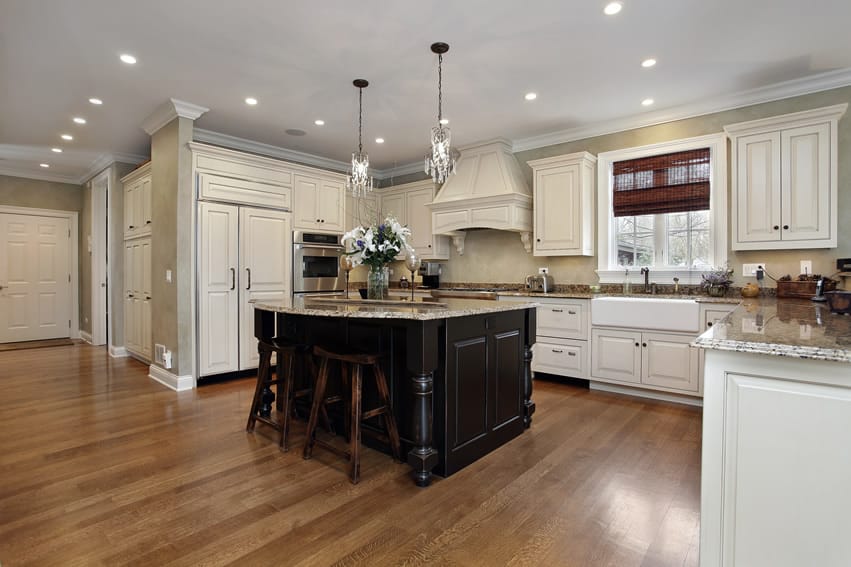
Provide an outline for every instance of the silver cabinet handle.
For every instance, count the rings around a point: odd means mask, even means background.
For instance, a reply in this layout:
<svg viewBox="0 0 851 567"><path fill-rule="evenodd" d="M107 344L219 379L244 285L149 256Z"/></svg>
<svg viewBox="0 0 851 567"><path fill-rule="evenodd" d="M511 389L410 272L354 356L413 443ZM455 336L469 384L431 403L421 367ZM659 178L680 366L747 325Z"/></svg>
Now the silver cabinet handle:
<svg viewBox="0 0 851 567"><path fill-rule="evenodd" d="M556 313L560 313L564 311L561 309L552 309L552 312Z"/></svg>
<svg viewBox="0 0 851 567"><path fill-rule="evenodd" d="M230 290L234 290L235 288L235 269L231 267L229 269L231 273L232 283L230 289Z"/></svg>
<svg viewBox="0 0 851 567"><path fill-rule="evenodd" d="M246 290L250 290L251 288L251 272L250 268L246 267L247 277L247 285Z"/></svg>
<svg viewBox="0 0 851 567"><path fill-rule="evenodd" d="M553 353L562 353L565 351L558 349L551 349Z"/></svg>

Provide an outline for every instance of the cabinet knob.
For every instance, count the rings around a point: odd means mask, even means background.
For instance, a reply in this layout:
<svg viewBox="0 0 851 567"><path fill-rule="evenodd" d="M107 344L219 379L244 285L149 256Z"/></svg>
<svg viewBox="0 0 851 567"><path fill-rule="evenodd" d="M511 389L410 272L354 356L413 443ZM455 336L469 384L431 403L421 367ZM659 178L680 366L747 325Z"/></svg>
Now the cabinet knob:
<svg viewBox="0 0 851 567"><path fill-rule="evenodd" d="M576 354L576 353L572 351L570 352L568 352L568 356L574 356L575 358Z"/></svg>
<svg viewBox="0 0 851 567"><path fill-rule="evenodd" d="M541 239L539 238L536 239L537 242L541 242Z"/></svg>
<svg viewBox="0 0 851 567"><path fill-rule="evenodd" d="M128 294L128 298L133 298L134 296L134 294L130 293L132 294Z"/></svg>
<svg viewBox="0 0 851 567"><path fill-rule="evenodd" d="M430 244L427 246L430 248L433 246Z"/></svg>
<svg viewBox="0 0 851 567"><path fill-rule="evenodd" d="M783 225L783 229L786 230L790 229L789 228L789 225Z"/></svg>
<svg viewBox="0 0 851 567"><path fill-rule="evenodd" d="M713 326L713 322L712 321L708 321L710 322L707 322L707 327L711 327Z"/></svg>
<svg viewBox="0 0 851 567"><path fill-rule="evenodd" d="M148 225L152 224L151 223L151 220L147 220L145 224Z"/></svg>
<svg viewBox="0 0 851 567"><path fill-rule="evenodd" d="M146 301L147 300L150 300L151 298L151 296L145 296Z"/></svg>
<svg viewBox="0 0 851 567"><path fill-rule="evenodd" d="M639 347L640 345L640 343L636 342L635 345L635 347Z"/></svg>
<svg viewBox="0 0 851 567"><path fill-rule="evenodd" d="M647 343L645 342L646 343L642 343L642 347L647 347Z"/></svg>
<svg viewBox="0 0 851 567"><path fill-rule="evenodd" d="M128 227L129 229L133 229L136 227L133 225L129 225Z"/></svg>
<svg viewBox="0 0 851 567"><path fill-rule="evenodd" d="M575 311L570 311L569 309L568 314L573 315L577 314L576 313Z"/></svg>
<svg viewBox="0 0 851 567"><path fill-rule="evenodd" d="M779 225L774 225L773 228L773 230L779 230Z"/></svg>

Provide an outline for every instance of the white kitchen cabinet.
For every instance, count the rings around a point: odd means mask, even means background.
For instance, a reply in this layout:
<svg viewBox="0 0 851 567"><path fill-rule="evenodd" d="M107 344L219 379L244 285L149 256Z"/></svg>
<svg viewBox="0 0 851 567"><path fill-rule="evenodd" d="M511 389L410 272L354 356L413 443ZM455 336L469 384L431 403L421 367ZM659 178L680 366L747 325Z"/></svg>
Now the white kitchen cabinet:
<svg viewBox="0 0 851 567"><path fill-rule="evenodd" d="M702 303L700 307L701 327L701 332L704 332L712 327L738 307L738 303L723 304L725 303ZM698 349L698 378L701 391L703 390L705 369L705 357L706 353L705 349Z"/></svg>
<svg viewBox="0 0 851 567"><path fill-rule="evenodd" d="M699 393L698 351L690 344L695 339L693 335L674 333L642 332L637 330L611 329L596 327L592 329L591 379L624 383L662 390L693 395Z"/></svg>
<svg viewBox="0 0 851 567"><path fill-rule="evenodd" d="M344 228L345 232L350 232L355 226L369 226L376 223L379 219L381 212L381 208L378 196L375 192L371 192L365 195L354 197L348 191L346 194L346 205L345 210L346 216L346 220Z"/></svg>
<svg viewBox="0 0 851 567"><path fill-rule="evenodd" d="M795 566L846 567L851 556L851 515L851 492L848 488L851 468L848 434L851 429L851 366L847 363L707 349L701 478L700 565L704 567L740 566L757 567L790 567Z"/></svg>
<svg viewBox="0 0 851 567"><path fill-rule="evenodd" d="M149 162L122 178L124 189L124 238L132 238L150 234L152 222L151 207L151 194L152 184L151 166Z"/></svg>
<svg viewBox="0 0 851 567"><path fill-rule="evenodd" d="M151 237L141 237L124 241L124 318L125 348L132 355L147 362L151 362L152 352L151 315L152 290L151 267Z"/></svg>
<svg viewBox="0 0 851 567"><path fill-rule="evenodd" d="M838 215L837 198L838 123L848 105L844 104L819 109L725 126L732 143L733 194L732 229L734 250L832 248L837 246Z"/></svg>
<svg viewBox="0 0 851 567"><path fill-rule="evenodd" d="M325 232L343 233L345 224L345 185L340 181L303 174L295 174L294 179L294 226L298 229Z"/></svg>
<svg viewBox="0 0 851 567"><path fill-rule="evenodd" d="M290 216L287 212L206 202L199 204L198 292L199 300L199 375L204 376L254 368L258 362L251 299L266 299L289 297L291 290L292 259L291 254L292 230Z"/></svg>
<svg viewBox="0 0 851 567"><path fill-rule="evenodd" d="M577 255L592 256L594 252L594 185L596 158L586 151L567 155L530 161L528 165L533 168L534 182L534 237L533 252L535 256L566 256Z"/></svg>
<svg viewBox="0 0 851 567"><path fill-rule="evenodd" d="M449 246L449 236L432 234L432 218L430 210L426 205L433 201L435 193L435 184L430 181L422 181L392 187L381 192L381 218L391 215L411 230L411 236L408 243L424 260L448 260L450 255ZM405 256L401 254L396 258L401 259Z"/></svg>

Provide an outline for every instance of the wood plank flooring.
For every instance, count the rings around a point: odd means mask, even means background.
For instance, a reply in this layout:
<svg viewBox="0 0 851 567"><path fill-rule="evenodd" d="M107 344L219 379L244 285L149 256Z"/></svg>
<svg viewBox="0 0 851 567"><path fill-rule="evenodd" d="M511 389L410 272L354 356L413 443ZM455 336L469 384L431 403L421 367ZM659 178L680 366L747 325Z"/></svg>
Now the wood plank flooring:
<svg viewBox="0 0 851 567"><path fill-rule="evenodd" d="M300 457L304 423L293 424L291 452L280 453L273 432L259 424L256 434L243 431L254 383L251 379L216 384L177 394L148 379L146 366L131 359L111 359L102 348L78 345L0 353L0 563L5 567L24 565L443 565L696 566L698 557L701 412L697 409L596 392L576 386L538 380L535 386L537 409L531 431L448 479L438 479L426 490L413 486L408 467L370 449L363 449L361 484L350 485L343 460L318 449L310 462Z"/></svg>

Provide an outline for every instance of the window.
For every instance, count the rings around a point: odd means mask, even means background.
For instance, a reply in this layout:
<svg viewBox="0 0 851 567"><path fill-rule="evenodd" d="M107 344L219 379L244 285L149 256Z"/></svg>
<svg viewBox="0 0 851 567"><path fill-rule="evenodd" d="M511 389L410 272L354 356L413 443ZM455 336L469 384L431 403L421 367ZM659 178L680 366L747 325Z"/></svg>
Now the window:
<svg viewBox="0 0 851 567"><path fill-rule="evenodd" d="M602 283L621 283L628 268L638 281L640 267L649 267L655 281L669 284L670 278L678 277L682 283L699 283L701 272L715 265L723 264L726 258L726 139L721 135L713 135L598 154L598 232L599 252L598 273Z"/></svg>

